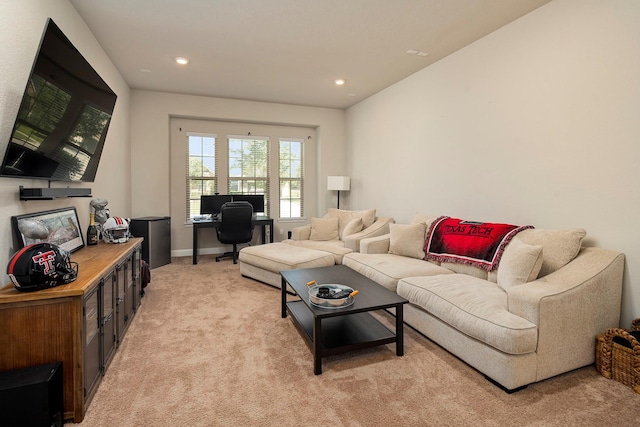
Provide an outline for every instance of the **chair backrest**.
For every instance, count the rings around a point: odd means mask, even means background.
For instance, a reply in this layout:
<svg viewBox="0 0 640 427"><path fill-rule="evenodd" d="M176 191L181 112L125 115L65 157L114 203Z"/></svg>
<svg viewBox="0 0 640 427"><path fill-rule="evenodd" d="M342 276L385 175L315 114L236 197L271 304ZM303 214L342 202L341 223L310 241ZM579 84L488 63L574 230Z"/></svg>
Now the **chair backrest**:
<svg viewBox="0 0 640 427"><path fill-rule="evenodd" d="M221 223L217 231L219 241L226 244L241 243L246 243L251 241L253 236L253 230L254 226L252 221L253 211L252 205L247 202L226 202L221 209Z"/></svg>

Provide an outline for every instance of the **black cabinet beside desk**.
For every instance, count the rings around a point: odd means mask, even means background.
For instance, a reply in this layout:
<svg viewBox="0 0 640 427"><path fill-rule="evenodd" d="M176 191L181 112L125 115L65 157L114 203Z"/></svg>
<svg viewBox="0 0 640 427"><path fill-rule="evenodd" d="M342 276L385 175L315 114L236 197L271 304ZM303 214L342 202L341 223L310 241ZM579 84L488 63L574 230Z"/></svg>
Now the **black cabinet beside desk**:
<svg viewBox="0 0 640 427"><path fill-rule="evenodd" d="M202 228L218 228L222 221L215 219L217 220L193 221L193 241L192 245L193 249L193 264L197 264L198 244L198 230ZM269 226L269 242L273 243L273 219L266 216L256 216L252 221L255 226L259 226L261 229L261 242L266 244L266 227Z"/></svg>

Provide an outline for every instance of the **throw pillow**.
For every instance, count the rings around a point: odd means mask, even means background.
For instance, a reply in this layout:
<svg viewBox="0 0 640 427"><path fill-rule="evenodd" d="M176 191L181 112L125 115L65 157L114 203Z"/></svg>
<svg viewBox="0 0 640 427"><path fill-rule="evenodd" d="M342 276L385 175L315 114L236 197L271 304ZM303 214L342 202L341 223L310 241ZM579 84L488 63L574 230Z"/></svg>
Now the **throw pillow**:
<svg viewBox="0 0 640 427"><path fill-rule="evenodd" d="M544 229L531 229L520 232L517 237L527 244L534 245L540 245L543 249L542 254L543 258L543 262L539 277L543 277L555 271L564 266L574 259L580 250L582 240L587 235L584 229L579 228L575 229L564 230Z"/></svg>
<svg viewBox="0 0 640 427"><path fill-rule="evenodd" d="M352 219L346 226L343 231L342 237L343 239L350 235L360 232L363 228L363 224L361 216L356 218Z"/></svg>
<svg viewBox="0 0 640 427"><path fill-rule="evenodd" d="M420 222L415 224L389 224L390 230L390 234L389 253L423 260L425 255L424 250L425 236L427 228L425 223Z"/></svg>
<svg viewBox="0 0 640 427"><path fill-rule="evenodd" d="M321 241L338 240L338 218L319 218L311 217L311 225L310 240Z"/></svg>
<svg viewBox="0 0 640 427"><path fill-rule="evenodd" d="M543 250L542 246L536 245L529 245L516 236L506 247L497 270L497 285L506 290L510 287L529 282L537 278L543 263Z"/></svg>

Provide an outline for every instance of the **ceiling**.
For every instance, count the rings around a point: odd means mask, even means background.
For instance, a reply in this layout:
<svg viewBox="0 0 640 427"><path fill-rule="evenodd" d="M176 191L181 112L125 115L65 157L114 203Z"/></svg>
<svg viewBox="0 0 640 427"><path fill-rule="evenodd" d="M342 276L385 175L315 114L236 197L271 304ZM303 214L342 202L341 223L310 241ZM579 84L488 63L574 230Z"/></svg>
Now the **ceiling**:
<svg viewBox="0 0 640 427"><path fill-rule="evenodd" d="M107 0L70 0L131 88L136 89L311 106L345 109L490 33L551 0ZM179 66L173 59L179 56L189 58L190 64ZM345 85L338 86L333 82L338 78L346 79Z"/></svg>

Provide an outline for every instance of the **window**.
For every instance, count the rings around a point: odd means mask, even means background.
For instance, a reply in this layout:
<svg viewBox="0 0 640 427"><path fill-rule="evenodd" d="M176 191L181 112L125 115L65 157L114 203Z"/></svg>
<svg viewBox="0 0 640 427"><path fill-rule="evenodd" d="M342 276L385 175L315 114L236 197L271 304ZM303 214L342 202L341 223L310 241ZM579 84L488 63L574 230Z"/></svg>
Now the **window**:
<svg viewBox="0 0 640 427"><path fill-rule="evenodd" d="M215 155L216 135L211 135L187 133L187 148L188 152L187 159L187 169L188 173L187 180L187 219L191 219L200 214L200 196L214 194L217 190L217 181L215 163Z"/></svg>
<svg viewBox="0 0 640 427"><path fill-rule="evenodd" d="M304 202L304 198L316 192L309 188L309 183L315 184L315 128L210 121L172 118L171 123L171 206L176 218L185 218L185 225L190 224L194 218L200 215L200 196L218 193L224 195L262 195L265 201L264 214L277 220L296 222L304 220L310 208L315 209L315 201L313 197Z"/></svg>
<svg viewBox="0 0 640 427"><path fill-rule="evenodd" d="M229 137L228 144L228 161L229 167L228 190L228 194L263 194L265 198L265 215L269 215L269 138L255 137L248 138L240 137Z"/></svg>
<svg viewBox="0 0 640 427"><path fill-rule="evenodd" d="M300 218L304 216L303 201L303 144L302 140L285 139L280 139L279 144L279 194L280 218Z"/></svg>

